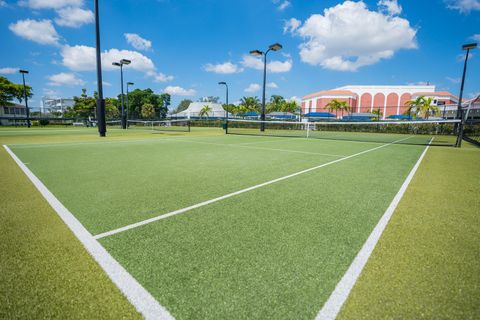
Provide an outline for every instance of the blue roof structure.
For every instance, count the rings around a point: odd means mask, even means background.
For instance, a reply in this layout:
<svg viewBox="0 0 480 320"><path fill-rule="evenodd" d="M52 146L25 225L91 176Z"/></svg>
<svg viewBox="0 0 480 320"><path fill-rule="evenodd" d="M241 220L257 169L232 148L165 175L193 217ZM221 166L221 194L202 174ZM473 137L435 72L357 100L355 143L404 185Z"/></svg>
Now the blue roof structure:
<svg viewBox="0 0 480 320"><path fill-rule="evenodd" d="M334 114L326 112L311 112L304 115L305 117L328 118L335 118L336 116Z"/></svg>
<svg viewBox="0 0 480 320"><path fill-rule="evenodd" d="M392 115L388 116L388 119L405 120L411 120L412 118L412 116L408 115Z"/></svg>

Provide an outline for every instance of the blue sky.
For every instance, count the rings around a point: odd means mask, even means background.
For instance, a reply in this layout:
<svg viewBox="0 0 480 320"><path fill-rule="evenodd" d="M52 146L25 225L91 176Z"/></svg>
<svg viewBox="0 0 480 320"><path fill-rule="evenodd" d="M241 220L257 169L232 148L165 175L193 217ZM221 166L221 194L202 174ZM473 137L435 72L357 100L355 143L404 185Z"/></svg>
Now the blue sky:
<svg viewBox="0 0 480 320"><path fill-rule="evenodd" d="M133 60L132 65L125 69L125 81L133 81L138 88L152 88L156 93L167 92L172 93L172 108L184 97L196 100L205 95L224 96L224 89L217 85L217 81L228 81L230 88L230 101L234 102L247 95L261 96L262 73L260 61L248 56L249 51L255 49L263 50L276 41L284 46L282 51L269 53L268 94L280 94L287 98L298 97L316 91L345 85L368 84L400 85L429 82L436 85L438 90L447 90L457 95L463 63L461 45L470 42L480 42L480 0L435 0L423 1L405 0L343 1L321 0L226 0L100 0L102 47L104 54L104 91L106 96L116 96L119 91L119 70L112 67L111 62L125 57ZM95 90L94 50L93 0L40 0L0 1L1 52L0 73L15 82L21 82L21 77L15 70L22 68L29 69L28 81L34 88L33 108L39 106L42 96L72 97L85 88L91 93ZM470 61L465 96L469 97L480 92L480 51L476 49Z"/></svg>

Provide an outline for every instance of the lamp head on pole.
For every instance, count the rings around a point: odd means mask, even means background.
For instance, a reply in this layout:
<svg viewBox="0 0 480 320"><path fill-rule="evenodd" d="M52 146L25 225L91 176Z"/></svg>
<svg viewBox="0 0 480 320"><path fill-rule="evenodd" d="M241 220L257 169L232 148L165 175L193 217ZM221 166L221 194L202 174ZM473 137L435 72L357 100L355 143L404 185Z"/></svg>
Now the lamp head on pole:
<svg viewBox="0 0 480 320"><path fill-rule="evenodd" d="M466 44L462 46L462 49L465 50L473 49L477 48L477 43L473 43L469 44Z"/></svg>
<svg viewBox="0 0 480 320"><path fill-rule="evenodd" d="M131 60L126 59L122 59L121 58L120 63L124 65L129 65L131 62Z"/></svg>
<svg viewBox="0 0 480 320"><path fill-rule="evenodd" d="M223 81L222 82L218 82L219 85L227 85L227 83Z"/></svg>
<svg viewBox="0 0 480 320"><path fill-rule="evenodd" d="M112 65L120 67L121 65L121 63L115 62L113 62Z"/></svg>
<svg viewBox="0 0 480 320"><path fill-rule="evenodd" d="M18 71L23 74L27 74L30 72L26 70L22 70L22 69Z"/></svg>
<svg viewBox="0 0 480 320"><path fill-rule="evenodd" d="M132 82L127 82L127 86L132 86L135 84Z"/></svg>
<svg viewBox="0 0 480 320"><path fill-rule="evenodd" d="M262 51L258 50L252 50L251 52L250 50L250 55L255 56L260 56L264 54Z"/></svg>
<svg viewBox="0 0 480 320"><path fill-rule="evenodd" d="M282 49L284 47L281 44L277 43L271 45L270 44L269 49L273 51L278 51Z"/></svg>

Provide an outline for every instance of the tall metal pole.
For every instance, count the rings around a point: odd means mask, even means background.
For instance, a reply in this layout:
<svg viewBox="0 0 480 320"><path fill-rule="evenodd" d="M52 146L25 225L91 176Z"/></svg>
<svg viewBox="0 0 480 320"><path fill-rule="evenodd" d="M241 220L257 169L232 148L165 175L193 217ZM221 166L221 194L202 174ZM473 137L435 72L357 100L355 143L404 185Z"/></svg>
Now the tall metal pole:
<svg viewBox="0 0 480 320"><path fill-rule="evenodd" d="M30 114L28 104L28 99L26 87L25 78L25 73L27 72L22 72L23 83L24 91L24 95L26 111L27 123L27 127L29 128L31 127L30 118Z"/></svg>
<svg viewBox="0 0 480 320"><path fill-rule="evenodd" d="M264 65L263 84L262 102L261 123L261 130L262 132L265 131L265 124L264 122L266 118L265 117L265 113L266 101L265 103L266 95L266 81L267 61L267 55L270 50L269 48L264 54Z"/></svg>
<svg viewBox="0 0 480 320"><path fill-rule="evenodd" d="M457 119L460 119L460 123L458 125L458 133L456 143L456 147L461 147L462 142L463 138L463 116L462 103L464 87L465 80L468 61L469 53L470 49L467 49L464 65L461 84L460 92L459 97L457 108Z"/></svg>
<svg viewBox="0 0 480 320"><path fill-rule="evenodd" d="M124 107L124 98L123 79L123 64L120 64L121 76L121 121L122 129L126 129L126 125Z"/></svg>
<svg viewBox="0 0 480 320"><path fill-rule="evenodd" d="M129 108L129 102L128 98L129 92L129 83L127 83L127 87L126 102L127 109L126 112L126 119L127 121L125 122L128 122Z"/></svg>
<svg viewBox="0 0 480 320"><path fill-rule="evenodd" d="M97 76L98 97L97 100L97 121L98 129L100 137L105 137L106 135L105 107L105 102L103 98L103 87L102 72L101 59L100 38L99 15L99 11L98 0L94 0L95 13L96 31L96 54Z"/></svg>

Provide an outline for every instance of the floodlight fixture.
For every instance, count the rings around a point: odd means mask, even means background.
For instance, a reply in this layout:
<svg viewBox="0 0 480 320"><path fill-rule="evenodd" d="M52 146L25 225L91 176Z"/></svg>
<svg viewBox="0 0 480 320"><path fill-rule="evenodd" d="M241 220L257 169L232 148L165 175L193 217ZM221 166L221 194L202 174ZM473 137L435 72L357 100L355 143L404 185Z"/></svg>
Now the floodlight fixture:
<svg viewBox="0 0 480 320"><path fill-rule="evenodd" d="M128 65L131 63L131 60L125 59L121 59L120 62L121 64Z"/></svg>
<svg viewBox="0 0 480 320"><path fill-rule="evenodd" d="M251 52L250 50L250 55L255 56L259 56L263 55L263 52L259 50L252 50Z"/></svg>
<svg viewBox="0 0 480 320"><path fill-rule="evenodd" d="M112 65L120 67L121 65L121 63L115 62L113 62Z"/></svg>
<svg viewBox="0 0 480 320"><path fill-rule="evenodd" d="M276 51L278 51L282 49L284 47L281 44L277 43L270 45L269 50Z"/></svg>
<svg viewBox="0 0 480 320"><path fill-rule="evenodd" d="M466 44L462 46L462 49L465 50L469 50L477 48L477 43L469 43L471 44Z"/></svg>
<svg viewBox="0 0 480 320"><path fill-rule="evenodd" d="M23 69L19 70L20 73L25 74L29 74L29 71L27 70L21 70Z"/></svg>

